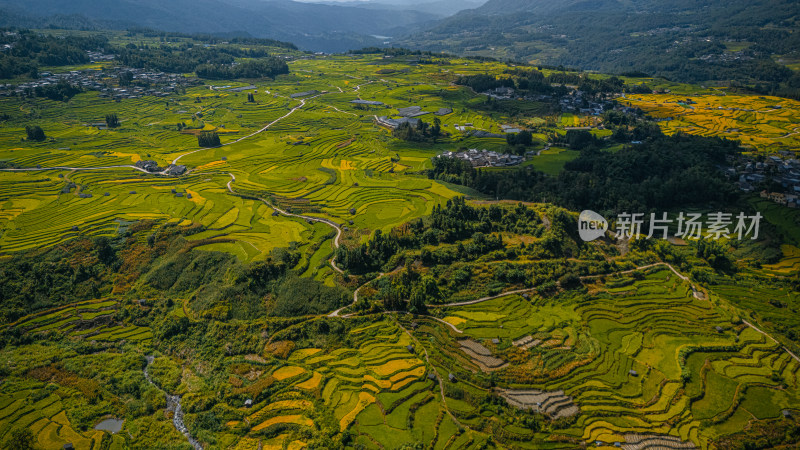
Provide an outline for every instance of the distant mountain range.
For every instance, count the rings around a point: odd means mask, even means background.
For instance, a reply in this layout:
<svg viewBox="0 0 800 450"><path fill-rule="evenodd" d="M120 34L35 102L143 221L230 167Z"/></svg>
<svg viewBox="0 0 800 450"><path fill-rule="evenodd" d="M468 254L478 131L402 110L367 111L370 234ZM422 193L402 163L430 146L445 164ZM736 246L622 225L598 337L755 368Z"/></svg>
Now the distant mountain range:
<svg viewBox="0 0 800 450"><path fill-rule="evenodd" d="M770 84L785 82L791 74L776 61L800 62L800 3L796 0L356 0L316 0L310 1L277 0L0 0L0 26L94 28L148 27L167 31L199 32L229 36L255 36L292 42L304 50L338 52L369 46L391 45L552 65L560 65L613 73L642 72L684 81L739 80Z"/></svg>
<svg viewBox="0 0 800 450"><path fill-rule="evenodd" d="M395 10L412 10L439 16L443 18L453 15L462 10L478 8L487 0L377 0L320 0L313 3L353 6L372 9Z"/></svg>
<svg viewBox="0 0 800 450"><path fill-rule="evenodd" d="M409 31L405 27L430 23L469 6L476 6L481 3L460 2L456 0L440 0L416 3L413 8L401 7L401 3L358 2L325 4L296 2L287 0L149 0L0 0L0 26L17 26L40 27L50 25L85 28L109 28L148 27L168 31L193 32L273 38L292 42L305 49L332 52L383 44L386 36L392 36Z"/></svg>
<svg viewBox="0 0 800 450"><path fill-rule="evenodd" d="M716 69L742 67L750 71L758 64L770 65L770 57L783 56L791 60L800 59L800 3L795 0L565 0L556 2L549 0L490 0L480 7L463 11L424 29L417 29L395 41L399 45L436 51L445 51L512 59L551 65L562 65L611 72L641 71L683 79L725 79L731 71ZM710 62L717 68L708 70Z"/></svg>

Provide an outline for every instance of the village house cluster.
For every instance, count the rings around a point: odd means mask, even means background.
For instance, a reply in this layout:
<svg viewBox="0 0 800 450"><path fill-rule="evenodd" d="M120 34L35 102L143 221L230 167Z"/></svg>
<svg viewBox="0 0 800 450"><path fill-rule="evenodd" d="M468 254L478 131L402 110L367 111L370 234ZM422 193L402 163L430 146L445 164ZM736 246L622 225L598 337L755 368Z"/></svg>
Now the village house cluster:
<svg viewBox="0 0 800 450"><path fill-rule="evenodd" d="M463 152L455 152L449 151L437 156L441 158L458 158L470 162L473 167L502 167L518 165L524 161L524 157L516 155L506 154L501 154L494 151L471 149Z"/></svg>
<svg viewBox="0 0 800 450"><path fill-rule="evenodd" d="M597 116L602 115L604 111L615 108L615 104L613 100L604 100L600 101L595 99L575 87L567 94L558 98L559 106L562 112L567 112L578 113ZM510 87L500 87L487 91L481 93L497 100L509 100L516 97L516 91ZM544 94L528 94L523 99L527 101L543 101L548 102L553 100L553 96ZM625 95L620 93L612 95L611 98L617 98ZM617 110L621 110L625 107L616 106ZM631 113L634 109L629 108Z"/></svg>
<svg viewBox="0 0 800 450"><path fill-rule="evenodd" d="M738 188L745 192L753 192L761 190L761 197L782 205L794 208L800 207L800 159L787 157L793 156L788 152L782 152L786 159L776 155L768 156L761 162L748 157L743 157L733 160L733 165L724 169L730 178L738 179Z"/></svg>
<svg viewBox="0 0 800 450"><path fill-rule="evenodd" d="M198 79L185 77L181 74L148 71L144 69L138 69L122 68L106 71L105 77L111 76L115 82L117 78L122 72L129 72L132 76L132 82L130 86L123 86L117 87L105 86L99 90L100 92L99 96L116 99L127 99L139 98L143 96L150 96L165 97L180 90L185 87L201 83Z"/></svg>
<svg viewBox="0 0 800 450"><path fill-rule="evenodd" d="M149 96L166 97L184 87L199 83L197 79L185 77L181 74L148 71L144 69L126 68L115 68L104 70L89 69L85 70L75 70L64 73L41 72L38 79L20 84L0 84L0 96L20 96L29 95L37 89L65 82L71 85L79 87L85 90L99 91L99 96L103 98L111 98L115 100L139 98L143 96ZM117 86L122 73L129 73L131 78L130 86Z"/></svg>
<svg viewBox="0 0 800 450"><path fill-rule="evenodd" d="M173 176L177 176L182 175L186 172L187 168L185 165L180 165L170 164L165 168L160 167L155 161L151 160L140 160L135 163L136 167L144 170L150 173L158 173Z"/></svg>

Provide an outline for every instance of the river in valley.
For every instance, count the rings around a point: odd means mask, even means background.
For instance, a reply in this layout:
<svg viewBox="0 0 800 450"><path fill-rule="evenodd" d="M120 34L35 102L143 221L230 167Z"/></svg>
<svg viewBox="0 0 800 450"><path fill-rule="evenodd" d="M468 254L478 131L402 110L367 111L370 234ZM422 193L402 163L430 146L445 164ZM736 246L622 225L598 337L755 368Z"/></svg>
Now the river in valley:
<svg viewBox="0 0 800 450"><path fill-rule="evenodd" d="M181 404L181 397L178 395L171 395L165 391L153 381L148 372L149 367L155 359L152 355L146 356L147 364L143 370L146 380L160 390L165 393L167 406L167 410L173 412L173 424L176 429L184 435L195 450L203 450L202 445L192 437L188 429L185 425L183 420L184 416Z"/></svg>

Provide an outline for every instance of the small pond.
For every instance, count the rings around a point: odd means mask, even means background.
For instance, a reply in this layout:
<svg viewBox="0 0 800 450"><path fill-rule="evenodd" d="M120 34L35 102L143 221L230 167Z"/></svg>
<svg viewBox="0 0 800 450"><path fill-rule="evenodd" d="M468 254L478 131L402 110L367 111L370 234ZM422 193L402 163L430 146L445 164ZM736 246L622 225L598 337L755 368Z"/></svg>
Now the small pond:
<svg viewBox="0 0 800 450"><path fill-rule="evenodd" d="M99 430L112 432L110 433L114 434L119 432L123 426L124 420L120 419L110 418L102 421L95 425L94 429Z"/></svg>

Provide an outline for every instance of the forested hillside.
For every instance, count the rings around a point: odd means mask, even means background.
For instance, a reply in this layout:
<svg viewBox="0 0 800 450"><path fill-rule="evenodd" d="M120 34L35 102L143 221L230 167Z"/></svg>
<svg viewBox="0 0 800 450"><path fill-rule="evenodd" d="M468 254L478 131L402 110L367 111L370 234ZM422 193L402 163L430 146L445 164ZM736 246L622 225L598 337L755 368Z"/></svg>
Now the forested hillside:
<svg viewBox="0 0 800 450"><path fill-rule="evenodd" d="M461 52L618 73L639 71L687 82L715 80L776 84L795 93L800 84L800 79L776 60L792 61L799 57L800 37L796 32L799 14L796 2L783 0L738 1L726 2L708 0L700 2L613 1L591 2L576 1L562 2L491 0L480 8L462 12L428 29L403 38L402 43L428 49Z"/></svg>

